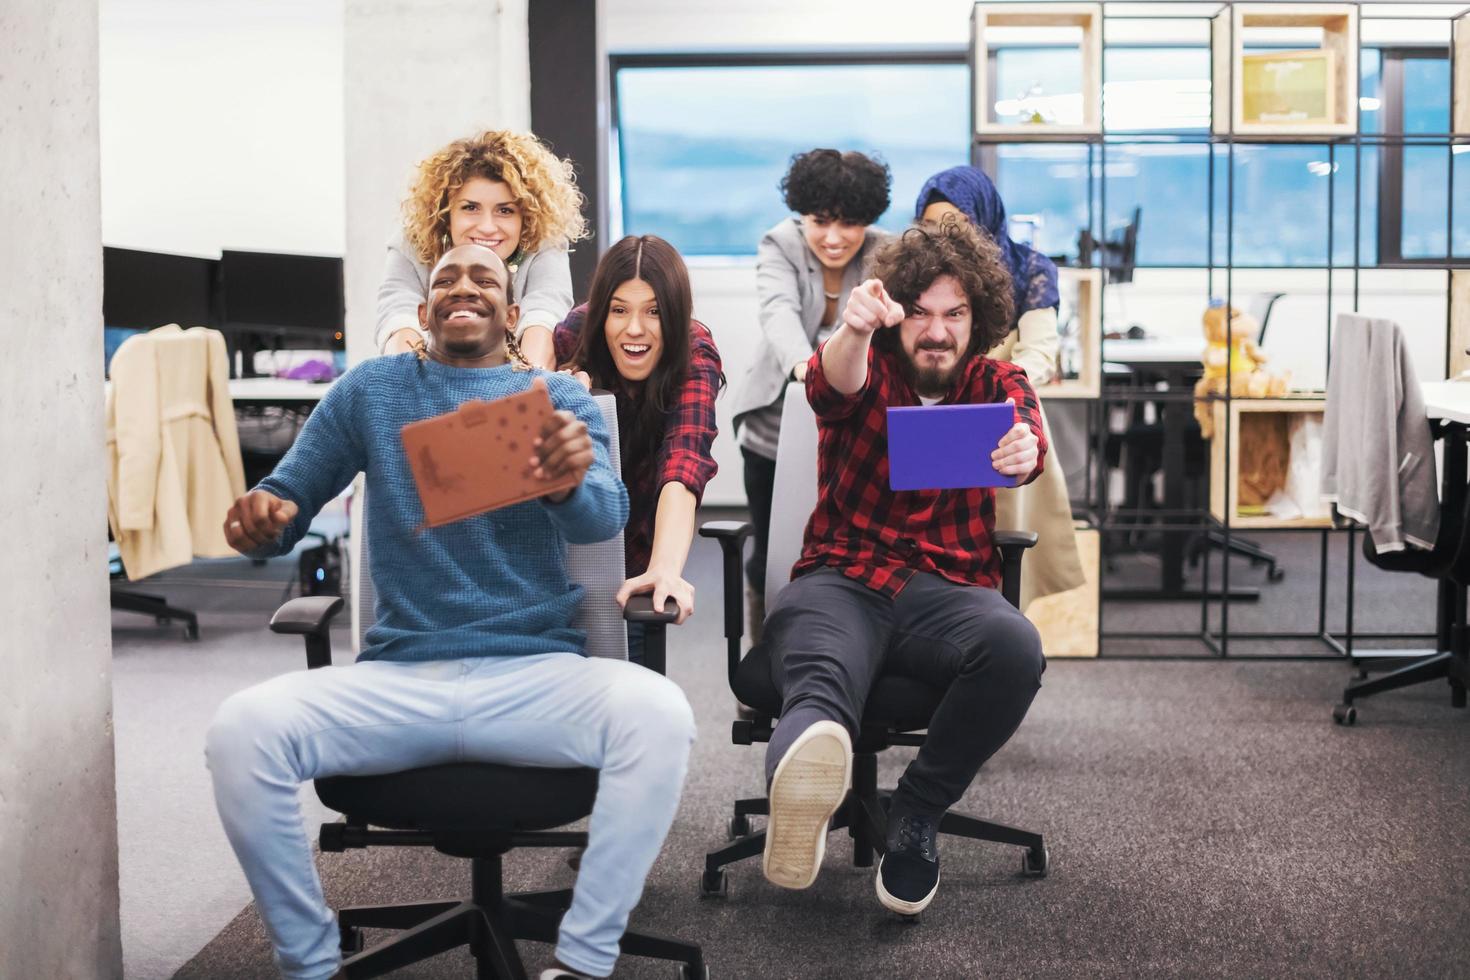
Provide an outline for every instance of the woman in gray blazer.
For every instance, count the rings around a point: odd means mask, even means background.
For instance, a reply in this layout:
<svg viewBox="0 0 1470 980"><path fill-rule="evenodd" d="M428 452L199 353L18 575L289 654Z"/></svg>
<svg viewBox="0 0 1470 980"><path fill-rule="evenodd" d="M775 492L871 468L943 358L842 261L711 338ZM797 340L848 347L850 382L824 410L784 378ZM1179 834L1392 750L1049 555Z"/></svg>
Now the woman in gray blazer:
<svg viewBox="0 0 1470 980"><path fill-rule="evenodd" d="M759 641L764 617L765 566L781 409L786 384L805 380L808 359L837 325L851 289L859 283L866 260L888 237L870 225L888 208L891 177L888 166L861 153L818 148L795 156L780 185L787 207L800 217L784 219L764 235L758 248L756 270L761 338L755 361L733 395L734 424L744 463L744 483L754 531L754 550L746 565L752 641Z"/></svg>

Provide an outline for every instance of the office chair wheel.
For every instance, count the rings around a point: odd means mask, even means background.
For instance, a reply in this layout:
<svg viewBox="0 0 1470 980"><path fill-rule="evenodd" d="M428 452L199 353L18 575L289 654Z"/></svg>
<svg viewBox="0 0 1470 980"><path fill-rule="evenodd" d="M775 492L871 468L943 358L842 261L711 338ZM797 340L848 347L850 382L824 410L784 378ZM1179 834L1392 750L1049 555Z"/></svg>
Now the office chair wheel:
<svg viewBox="0 0 1470 980"><path fill-rule="evenodd" d="M700 886L700 898L728 898L729 890L728 875L724 869L718 869L714 871L707 870L702 874Z"/></svg>
<svg viewBox="0 0 1470 980"><path fill-rule="evenodd" d="M729 840L736 840L751 834L751 827L747 816L743 814L737 814L731 818L727 826L727 836Z"/></svg>
<svg viewBox="0 0 1470 980"><path fill-rule="evenodd" d="M1284 578L1285 570L1278 565L1273 565L1268 569L1267 576L1268 581L1275 583L1280 581Z"/></svg>
<svg viewBox="0 0 1470 980"><path fill-rule="evenodd" d="M340 933L339 946L344 957L351 956L364 950L365 944L361 930L355 927L347 926L339 926Z"/></svg>
<svg viewBox="0 0 1470 980"><path fill-rule="evenodd" d="M691 970L688 964L679 964L678 975L681 980L709 980L710 976L709 968L707 964L702 966L698 971Z"/></svg>
<svg viewBox="0 0 1470 980"><path fill-rule="evenodd" d="M1347 726L1351 726L1355 724L1357 716L1356 706L1349 704L1339 704L1333 707L1333 716L1334 720L1338 725Z"/></svg>
<svg viewBox="0 0 1470 980"><path fill-rule="evenodd" d="M1026 877L1042 878L1047 876L1049 868L1049 852L1043 844L1028 850L1023 855L1021 874Z"/></svg>
<svg viewBox="0 0 1470 980"><path fill-rule="evenodd" d="M186 639L192 641L198 641L200 636L199 629L197 623L186 623L184 633Z"/></svg>

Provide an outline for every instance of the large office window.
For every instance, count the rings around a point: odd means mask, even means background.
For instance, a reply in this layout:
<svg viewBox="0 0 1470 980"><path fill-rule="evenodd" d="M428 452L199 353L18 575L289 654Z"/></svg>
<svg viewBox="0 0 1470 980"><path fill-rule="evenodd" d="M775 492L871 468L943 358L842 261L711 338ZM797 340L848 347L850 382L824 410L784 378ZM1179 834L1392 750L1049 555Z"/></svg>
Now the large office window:
<svg viewBox="0 0 1470 980"><path fill-rule="evenodd" d="M1210 55L1204 46L1154 47L1111 46L1104 60L1104 117L1107 131L1120 136L1103 146L1057 143L998 144L981 148L981 163L995 178L1008 205L1012 235L1058 257L1074 258L1081 229L1112 236L1139 212L1138 265L1197 266L1229 260L1236 266L1319 266L1328 261L1328 218L1331 214L1331 261L1337 265L1443 261L1450 241L1456 257L1470 256L1470 152L1453 153L1446 146L1379 144L1209 144ZM893 204L878 224L897 231L911 219L914 195L927 175L969 159L969 69L956 56L833 57L624 57L614 59L615 139L612 191L621 204L614 231L662 234L688 255L750 256L763 231L786 214L777 186L792 154L819 146L861 150L884 158L893 170ZM1449 64L1444 50L1364 48L1361 53L1360 118L1363 133L1444 134L1449 126ZM1077 59L1041 46L996 48L990 64L999 103L1043 100L1060 114L1081 95ZM1454 227L1450 228L1449 172L1454 169ZM1234 220L1226 222L1227 195L1234 195Z"/></svg>
<svg viewBox="0 0 1470 980"><path fill-rule="evenodd" d="M752 255L763 232L787 214L778 186L793 154L821 146L865 152L884 158L893 172L892 204L878 224L899 231L911 220L914 198L924 179L940 169L967 162L969 70L957 56L946 62L912 60L898 63L785 63L769 60L697 65L651 64L638 60L615 61L617 180L624 233L653 233L669 239L686 255Z"/></svg>

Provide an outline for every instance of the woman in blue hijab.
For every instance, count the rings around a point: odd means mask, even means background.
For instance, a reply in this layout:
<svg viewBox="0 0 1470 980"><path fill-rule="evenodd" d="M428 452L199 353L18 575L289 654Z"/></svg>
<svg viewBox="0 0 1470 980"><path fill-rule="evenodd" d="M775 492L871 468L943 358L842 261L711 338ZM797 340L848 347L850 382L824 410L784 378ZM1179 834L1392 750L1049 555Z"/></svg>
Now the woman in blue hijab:
<svg viewBox="0 0 1470 980"><path fill-rule="evenodd" d="M1057 377L1059 292L1056 267L1047 257L1009 238L1004 205L992 181L979 169L962 165L932 176L921 189L915 207L916 221L941 221L947 214L959 217L987 233L999 246L1012 277L1016 318L1006 339L986 355L1022 366L1039 394ZM1081 565L1064 473L1048 428L1049 458L1041 476L1029 485L996 493L996 528L1037 531L1038 544L1022 565L1022 609L1033 599L1078 588L1086 581ZM1047 424L1043 405L1043 426Z"/></svg>
<svg viewBox="0 0 1470 980"><path fill-rule="evenodd" d="M1046 256L1009 238L1004 204L996 187L985 173L976 167L961 166L942 171L925 182L915 204L916 221L937 221L947 214L954 214L983 230L998 244L1012 277L1016 311L1009 338L989 353L992 358L1010 361L1024 368L1037 391L1056 379L1058 347L1057 314L1059 299L1056 267Z"/></svg>

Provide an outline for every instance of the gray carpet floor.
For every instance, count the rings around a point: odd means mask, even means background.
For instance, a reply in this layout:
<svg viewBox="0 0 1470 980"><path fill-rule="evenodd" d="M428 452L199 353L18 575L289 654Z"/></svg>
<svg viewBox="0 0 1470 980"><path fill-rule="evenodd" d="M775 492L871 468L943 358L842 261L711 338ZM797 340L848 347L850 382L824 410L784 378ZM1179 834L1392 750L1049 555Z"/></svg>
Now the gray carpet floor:
<svg viewBox="0 0 1470 980"><path fill-rule="evenodd" d="M1470 976L1470 717L1449 707L1446 687L1436 684L1365 701L1357 728L1336 728L1328 713L1349 673L1342 663L1054 661L1023 728L981 773L960 809L1044 832L1052 855L1052 874L1042 881L1019 877L1019 849L948 839L941 842L944 875L939 896L917 925L903 924L876 905L871 871L852 868L845 837L833 835L822 877L805 893L784 892L763 882L756 859L731 867L729 899L700 902L696 888L704 852L723 843L730 800L758 790L761 749L729 744L732 701L725 682L718 618L717 556L709 542L697 541L689 570L699 594L699 614L671 636L670 671L696 709L701 729L679 815L632 925L701 942L716 977ZM140 943L199 950L176 974L179 978L262 978L274 975L267 941L209 809L198 740L214 704L234 688L300 663L258 624L279 596L281 565L259 571L276 586L223 590L198 582L194 604L207 607L204 642L188 645L121 614L115 617L120 811L134 810L180 781L175 804L123 817L125 944L131 977L153 976L167 957L139 958ZM351 904L459 896L469 889L465 863L418 849L385 849L321 855L317 862L332 903ZM562 851L514 852L506 862L509 888L530 890L572 884ZM1402 628L1427 628L1424 583L1395 575L1374 587L1375 602L1403 610ZM1303 598L1274 598L1316 574L1292 569L1271 595L1279 629L1297 629ZM470 977L470 958L459 951L393 974L407 978ZM672 966L628 958L618 976L670 977ZM1158 630L1170 607L1134 605L1118 613ZM211 915L155 908L150 890L169 890L178 906L215 904ZM890 786L914 750L893 749L882 758L881 779ZM167 829L186 809L194 838L176 839ZM145 824L160 843L145 855L131 841ZM545 965L546 947L526 945L528 967ZM155 771L190 764L187 778ZM228 567L211 574L240 579L242 571Z"/></svg>

